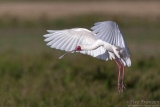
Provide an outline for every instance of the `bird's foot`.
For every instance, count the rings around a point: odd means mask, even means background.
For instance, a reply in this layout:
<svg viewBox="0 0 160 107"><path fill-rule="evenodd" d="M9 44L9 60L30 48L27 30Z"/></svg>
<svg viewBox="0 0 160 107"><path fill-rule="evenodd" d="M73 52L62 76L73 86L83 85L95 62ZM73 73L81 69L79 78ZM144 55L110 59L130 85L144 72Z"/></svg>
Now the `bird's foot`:
<svg viewBox="0 0 160 107"><path fill-rule="evenodd" d="M118 81L118 93L121 94L121 85Z"/></svg>
<svg viewBox="0 0 160 107"><path fill-rule="evenodd" d="M121 87L121 92L124 93L122 92L126 90L126 88L125 86L127 85L122 82Z"/></svg>
<svg viewBox="0 0 160 107"><path fill-rule="evenodd" d="M127 85L122 82L122 84L118 83L118 92L119 94L123 93L126 89L125 85L126 86Z"/></svg>

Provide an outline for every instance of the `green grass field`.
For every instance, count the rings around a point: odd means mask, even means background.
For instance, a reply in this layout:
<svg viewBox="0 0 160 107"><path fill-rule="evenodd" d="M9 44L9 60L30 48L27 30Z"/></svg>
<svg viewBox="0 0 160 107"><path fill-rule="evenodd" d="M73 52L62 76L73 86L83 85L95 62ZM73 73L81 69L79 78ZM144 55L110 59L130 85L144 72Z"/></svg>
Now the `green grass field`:
<svg viewBox="0 0 160 107"><path fill-rule="evenodd" d="M160 47L159 49L160 41L160 21L126 17L114 16L96 15L90 14L92 15L87 15L54 20L43 19L37 20L20 20L16 18L0 19L0 60L0 107L128 107L126 103L132 100L137 101L160 101L160 54ZM84 27L89 29L97 21L112 20L118 23L127 42L131 52L132 66L126 69L125 80L127 90L121 95L118 94L117 87L117 79L118 69L113 61L104 61L93 58L89 56L77 53L68 55L63 59L60 60L57 58L65 52L46 47L43 36L45 34L47 29L61 29L77 27Z"/></svg>

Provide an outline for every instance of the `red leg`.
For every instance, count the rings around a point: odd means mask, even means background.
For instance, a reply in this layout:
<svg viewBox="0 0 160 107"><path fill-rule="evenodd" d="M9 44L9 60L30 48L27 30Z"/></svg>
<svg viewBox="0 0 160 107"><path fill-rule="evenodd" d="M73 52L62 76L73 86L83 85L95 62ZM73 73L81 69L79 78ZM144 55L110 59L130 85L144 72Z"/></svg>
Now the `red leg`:
<svg viewBox="0 0 160 107"><path fill-rule="evenodd" d="M122 93L124 89L125 90L126 90L124 82L124 77L125 67L122 62L121 59L120 61L122 65L122 84L120 85L122 85L121 89L122 87Z"/></svg>
<svg viewBox="0 0 160 107"><path fill-rule="evenodd" d="M120 63L116 59L113 60L116 62L117 65L119 70L118 72L118 91L119 91L119 94L122 92L127 89L125 88L125 84L124 84L124 72L125 72L125 67L120 59ZM120 79L122 79L122 84L120 84ZM122 74L121 73L122 72ZM122 76L121 75L122 75Z"/></svg>
<svg viewBox="0 0 160 107"><path fill-rule="evenodd" d="M123 68L122 66L123 70L122 75L122 93L124 88L125 91L126 90L124 82L124 78L125 66L123 64Z"/></svg>
<svg viewBox="0 0 160 107"><path fill-rule="evenodd" d="M120 65L116 59L114 59L114 60L118 67L118 91L120 95L121 91L120 80L121 72L121 63Z"/></svg>

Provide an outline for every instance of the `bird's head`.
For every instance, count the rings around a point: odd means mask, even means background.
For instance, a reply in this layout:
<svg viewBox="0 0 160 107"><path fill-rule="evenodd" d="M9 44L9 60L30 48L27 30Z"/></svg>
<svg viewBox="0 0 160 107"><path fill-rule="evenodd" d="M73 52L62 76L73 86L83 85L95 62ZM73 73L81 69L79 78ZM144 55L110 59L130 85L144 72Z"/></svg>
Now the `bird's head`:
<svg viewBox="0 0 160 107"><path fill-rule="evenodd" d="M75 49L75 51L82 51L82 50L81 46L77 46Z"/></svg>

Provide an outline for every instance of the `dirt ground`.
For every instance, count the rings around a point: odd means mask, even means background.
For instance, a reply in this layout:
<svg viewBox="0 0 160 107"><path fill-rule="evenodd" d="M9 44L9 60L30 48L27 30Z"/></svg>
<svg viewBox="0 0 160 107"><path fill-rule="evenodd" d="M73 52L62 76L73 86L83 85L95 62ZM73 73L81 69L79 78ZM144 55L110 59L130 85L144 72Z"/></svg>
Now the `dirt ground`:
<svg viewBox="0 0 160 107"><path fill-rule="evenodd" d="M10 16L19 17L17 18L35 19L40 17L45 16L49 18L55 18L71 16L85 14L92 13L96 13L114 15L134 16L138 17L151 18L159 17L160 15L160 2L158 1L113 1L110 1L106 2L16 2L18 3L13 2L9 3L5 2L6 3L1 2L0 5L0 15L1 17Z"/></svg>

